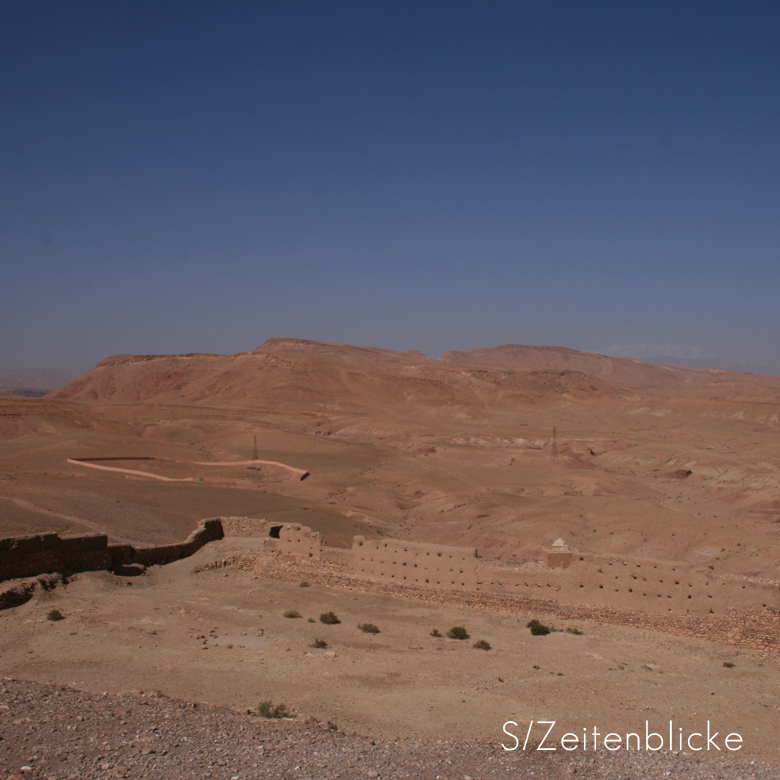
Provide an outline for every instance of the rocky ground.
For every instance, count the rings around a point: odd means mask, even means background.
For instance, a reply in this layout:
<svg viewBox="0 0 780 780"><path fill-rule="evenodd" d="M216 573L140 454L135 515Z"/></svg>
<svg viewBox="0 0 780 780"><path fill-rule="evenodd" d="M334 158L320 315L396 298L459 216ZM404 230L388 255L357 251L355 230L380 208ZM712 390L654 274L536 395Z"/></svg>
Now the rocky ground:
<svg viewBox="0 0 780 780"><path fill-rule="evenodd" d="M640 780L673 777L688 780L776 780L778 769L745 759L700 757L683 753L575 753L505 752L498 742L397 740L379 740L340 731L336 724L264 719L255 714L242 714L226 709L167 698L154 693L90 694L68 688L6 679L0 680L0 776L5 780L24 777L61 779L130 778L177 780L184 778L325 780L371 778L418 778L422 780L508 780L580 778L606 780Z"/></svg>

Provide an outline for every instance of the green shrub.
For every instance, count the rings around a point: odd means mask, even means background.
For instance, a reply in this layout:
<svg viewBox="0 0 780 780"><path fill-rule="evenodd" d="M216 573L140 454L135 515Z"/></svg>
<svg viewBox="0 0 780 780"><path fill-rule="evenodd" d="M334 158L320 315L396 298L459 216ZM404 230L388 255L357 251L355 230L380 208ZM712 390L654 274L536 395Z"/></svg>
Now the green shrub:
<svg viewBox="0 0 780 780"><path fill-rule="evenodd" d="M465 628L461 626L455 626L448 631L447 636L452 639L465 640L469 638L469 634Z"/></svg>
<svg viewBox="0 0 780 780"><path fill-rule="evenodd" d="M377 634L381 632L378 627L373 624L368 623L358 624L358 628L364 633Z"/></svg>
<svg viewBox="0 0 780 780"><path fill-rule="evenodd" d="M299 612L295 610L288 610L283 613L283 617L293 619L297 618L301 618L301 616Z"/></svg>
<svg viewBox="0 0 780 780"><path fill-rule="evenodd" d="M574 627L574 628L570 627L566 629L566 633L567 633L575 635L583 635L583 632L578 628Z"/></svg>
<svg viewBox="0 0 780 780"><path fill-rule="evenodd" d="M543 624L536 619L533 619L527 623L527 626L530 630L532 635L537 636L548 635L552 630L547 626Z"/></svg>
<svg viewBox="0 0 780 780"><path fill-rule="evenodd" d="M735 664L731 662L723 662L723 667L728 668L734 668L735 666Z"/></svg>
<svg viewBox="0 0 780 780"><path fill-rule="evenodd" d="M486 651L491 649L491 645L485 640L479 640L474 643L473 647L477 649L486 650Z"/></svg>
<svg viewBox="0 0 780 780"><path fill-rule="evenodd" d="M46 614L46 619L50 621L59 621L64 619L64 615L57 609L53 609Z"/></svg>
<svg viewBox="0 0 780 780"><path fill-rule="evenodd" d="M340 619L338 618L336 614L332 612L322 613L320 616L319 620L324 624L332 625L341 623Z"/></svg>
<svg viewBox="0 0 780 780"><path fill-rule="evenodd" d="M437 630L439 629L433 629L430 634L433 637L440 637L444 636Z"/></svg>
<svg viewBox="0 0 780 780"><path fill-rule="evenodd" d="M309 587L309 583L305 581L304 581L300 583L299 587L304 588Z"/></svg>
<svg viewBox="0 0 780 780"><path fill-rule="evenodd" d="M272 700L267 700L262 702L255 708L255 712L262 717L272 719L277 719L294 717L293 713L289 712L284 704L274 704Z"/></svg>
<svg viewBox="0 0 780 780"><path fill-rule="evenodd" d="M322 649L327 648L328 645L326 641L318 639L315 639L315 640L312 645L313 648Z"/></svg>

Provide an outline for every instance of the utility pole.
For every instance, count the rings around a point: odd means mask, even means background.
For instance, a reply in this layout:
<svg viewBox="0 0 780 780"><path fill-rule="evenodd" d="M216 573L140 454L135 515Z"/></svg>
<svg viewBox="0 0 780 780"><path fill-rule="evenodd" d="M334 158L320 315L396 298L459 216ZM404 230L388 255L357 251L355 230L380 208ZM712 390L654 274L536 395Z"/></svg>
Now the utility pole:
<svg viewBox="0 0 780 780"><path fill-rule="evenodd" d="M252 460L257 461L258 459L258 455L257 438L255 434L254 439L254 444L253 449Z"/></svg>

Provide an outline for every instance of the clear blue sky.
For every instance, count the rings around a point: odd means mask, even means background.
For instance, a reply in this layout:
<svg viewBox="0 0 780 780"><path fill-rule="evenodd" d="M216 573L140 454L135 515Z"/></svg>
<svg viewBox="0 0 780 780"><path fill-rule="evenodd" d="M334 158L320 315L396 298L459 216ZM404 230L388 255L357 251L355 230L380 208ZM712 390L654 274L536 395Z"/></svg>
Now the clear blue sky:
<svg viewBox="0 0 780 780"><path fill-rule="evenodd" d="M780 5L772 2L479 1L155 2L3 0L0 17L0 367L87 365L113 353L234 352L252 349L270 336L293 336L422 351L434 357L445 350L510 343L551 344L600 351L619 344L649 354L670 349L723 362L745 360L780 372Z"/></svg>

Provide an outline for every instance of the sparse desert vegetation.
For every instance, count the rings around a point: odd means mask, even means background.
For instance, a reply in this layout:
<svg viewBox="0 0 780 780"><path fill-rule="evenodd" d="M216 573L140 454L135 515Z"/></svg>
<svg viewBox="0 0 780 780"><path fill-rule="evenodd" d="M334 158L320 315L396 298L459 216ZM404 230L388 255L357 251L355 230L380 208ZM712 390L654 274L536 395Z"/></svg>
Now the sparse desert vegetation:
<svg viewBox="0 0 780 780"><path fill-rule="evenodd" d="M451 639L461 640L465 640L469 638L469 634L465 627L459 626L454 626L448 630L447 637Z"/></svg>
<svg viewBox="0 0 780 780"><path fill-rule="evenodd" d="M271 719L278 719L294 717L293 713L288 710L285 704L276 704L271 700L265 700L258 704L254 711L258 715L264 718Z"/></svg>

